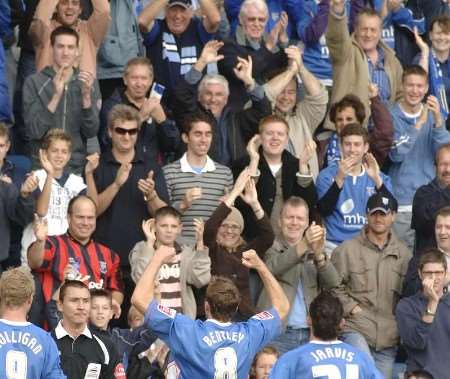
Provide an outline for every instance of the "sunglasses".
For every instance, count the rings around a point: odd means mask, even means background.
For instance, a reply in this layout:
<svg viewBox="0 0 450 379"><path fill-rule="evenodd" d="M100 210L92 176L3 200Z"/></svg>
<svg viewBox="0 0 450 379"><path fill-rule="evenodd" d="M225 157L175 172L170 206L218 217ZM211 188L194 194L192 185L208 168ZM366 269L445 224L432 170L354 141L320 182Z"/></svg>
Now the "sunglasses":
<svg viewBox="0 0 450 379"><path fill-rule="evenodd" d="M139 130L138 128L128 129L127 129L120 127L116 127L115 129L114 127L114 132L115 132L120 135L124 135L127 134L131 136L133 136L137 134Z"/></svg>

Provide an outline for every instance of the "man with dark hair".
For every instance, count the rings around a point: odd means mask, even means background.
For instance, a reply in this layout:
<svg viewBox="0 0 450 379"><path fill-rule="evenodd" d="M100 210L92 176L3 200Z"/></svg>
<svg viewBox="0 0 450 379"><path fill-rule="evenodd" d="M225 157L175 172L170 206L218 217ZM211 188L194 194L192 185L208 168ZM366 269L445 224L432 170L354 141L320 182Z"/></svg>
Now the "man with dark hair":
<svg viewBox="0 0 450 379"><path fill-rule="evenodd" d="M392 162L389 169L389 175L392 180L393 192L399 204L399 210L394 228L398 236L403 239L412 251L414 246L414 231L411 227L412 207L414 194L418 188L432 180L435 172L434 163L435 153L441 144L450 142L450 133L446 130L440 109L439 103L436 97L430 95L424 100L428 90L428 73L419 66L411 66L405 69L402 79L403 93L403 98L392 106L391 111L394 124L394 143L389 157Z"/></svg>
<svg viewBox="0 0 450 379"><path fill-rule="evenodd" d="M140 312L145 313L145 324L167 343L180 370L182 378L196 378L223 377L243 379L247 377L255 354L281 332L281 323L289 311L289 303L281 287L253 249L243 253L242 262L247 268L256 270L261 278L272 302L273 308L252 317L247 322L231 323L231 319L237 309L240 299L239 292L231 280L223 277L216 278L209 284L206 295L205 312L208 318L205 322L191 320L172 309L160 305L154 298L154 281L161 265L174 257L175 249L161 245L137 285L131 301Z"/></svg>
<svg viewBox="0 0 450 379"><path fill-rule="evenodd" d="M36 241L28 248L28 265L37 272L41 281L49 326L54 327L58 320L55 303L59 287L68 277L75 278L80 277L88 281L89 287L104 288L112 290L114 314L120 316L120 306L123 300L121 275L119 270L120 262L119 256L107 247L91 239L96 226L96 205L89 197L81 195L71 199L68 208L68 233L56 236L47 237L47 221L36 216L33 224Z"/></svg>
<svg viewBox="0 0 450 379"><path fill-rule="evenodd" d="M330 119L334 124L336 132L325 132L318 135L317 140L319 147L318 152L321 168L338 161L341 157L339 145L339 136L344 127L348 124L353 123L358 123L363 126L366 114L364 105L356 95L351 94L347 94L339 101L331 105L329 115ZM382 101L379 95L377 86L371 83L369 86L369 93L371 114L373 125L368 129L369 135L369 148L381 168L387 157L392 145L393 137L393 127L392 118L388 108ZM329 138L324 139L325 133L331 134Z"/></svg>
<svg viewBox="0 0 450 379"><path fill-rule="evenodd" d="M110 339L89 329L88 322L90 306L90 294L88 286L79 280L66 280L59 290L58 309L62 314L62 318L51 333L59 349L62 369L68 378L82 378L115 379L126 379L125 369L115 347Z"/></svg>
<svg viewBox="0 0 450 379"><path fill-rule="evenodd" d="M412 206L412 211L411 228L415 230L415 255L418 255L423 249L436 246L434 229L437 212L442 208L450 205L450 141L439 147L435 155L436 173L435 178L428 183L418 188L414 196Z"/></svg>
<svg viewBox="0 0 450 379"><path fill-rule="evenodd" d="M187 151L180 159L168 165L163 168L166 183L172 205L182 214L181 218L183 225L182 236L191 241L195 240L194 219L208 219L219 203L219 199L233 186L233 179L231 170L227 167L212 160L208 155L211 146L213 135L213 129L211 119L203 113L190 114L184 121L182 136L183 141L187 146Z"/></svg>
<svg viewBox="0 0 450 379"><path fill-rule="evenodd" d="M382 379L383 377L375 367L372 361L366 354L343 342L336 339L345 322L343 307L339 300L328 292L324 291L313 300L309 308L308 322L311 327L311 339L308 344L291 351L280 357L271 371L270 378L277 379L311 379L320 377L335 378L349 378Z"/></svg>
<svg viewBox="0 0 450 379"><path fill-rule="evenodd" d="M448 316L450 312L450 296L444 289L447 270L447 262L444 254L436 249L430 249L421 256L419 262L419 275L422 282L422 289L412 296L401 299L396 309L396 318L401 339L408 354L407 365L407 371L422 369L426 370L436 378L449 378L447 353L450 340L449 330L450 326L450 320Z"/></svg>
<svg viewBox="0 0 450 379"><path fill-rule="evenodd" d="M89 152L94 152L96 148L96 139L91 141L86 140L96 137L99 126L100 97L97 83L92 74L75 68L75 61L79 52L78 33L73 29L62 25L52 31L51 35L53 59L51 65L46 67L41 71L28 77L24 83L23 92L23 102L25 130L29 143L30 153L33 159L34 167L38 166L38 151L40 142L49 129L62 128L72 138L72 155L69 164L69 171L80 174L84 166L89 144ZM78 0L60 0L64 2L70 2Z"/></svg>
<svg viewBox="0 0 450 379"><path fill-rule="evenodd" d="M407 379L433 379L433 376L428 372L424 370L419 370L421 369L417 370L416 370L407 374Z"/></svg>
<svg viewBox="0 0 450 379"><path fill-rule="evenodd" d="M325 249L328 254L342 242L353 237L362 229L366 222L365 214L367 201L371 195L375 193L390 194L391 188L390 179L380 171L379 165L373 155L369 152L368 133L366 129L359 124L347 124L340 133L340 148L342 155L341 159L321 171L316 182L319 200L318 207L321 214L324 218L327 231L327 244Z"/></svg>
<svg viewBox="0 0 450 379"><path fill-rule="evenodd" d="M344 315L346 322L342 335L344 341L373 357L377 367L387 378L391 378L393 365L399 339L393 311L400 296L403 280L411 254L403 243L398 238L392 230L392 225L395 219L397 204L396 200L389 194L378 193L371 196L367 202L366 213L367 224L357 236L344 242L334 250L331 259L339 276L339 285L333 290L341 301L344 308Z"/></svg>
<svg viewBox="0 0 450 379"><path fill-rule="evenodd" d="M36 64L38 72L47 66L51 66L54 62L54 54L52 58L52 48L53 44L50 44L50 35L58 27L63 26L74 30L80 35L80 53L74 65L79 68L81 72L86 72L95 78L96 74L96 61L97 51L107 32L111 19L110 14L110 6L108 0L92 0L93 11L88 20L81 20L82 6L80 0L40 0L37 6L35 14L29 30L29 34L36 52Z"/></svg>
<svg viewBox="0 0 450 379"><path fill-rule="evenodd" d="M35 284L32 276L27 267L23 266L19 268L10 269L2 273L0 280L0 304L2 311L2 317L0 321L1 346L0 353L0 364L6 378L49 379L62 379L66 378L61 369L57 346L49 334L40 328L27 321L27 315L31 307L35 290Z"/></svg>

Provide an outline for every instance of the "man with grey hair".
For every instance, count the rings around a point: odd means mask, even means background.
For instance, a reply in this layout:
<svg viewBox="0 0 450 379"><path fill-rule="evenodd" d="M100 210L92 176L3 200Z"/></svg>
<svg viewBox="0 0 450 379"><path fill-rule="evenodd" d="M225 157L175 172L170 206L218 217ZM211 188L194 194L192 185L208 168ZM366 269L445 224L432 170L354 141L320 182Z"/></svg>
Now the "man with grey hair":
<svg viewBox="0 0 450 379"><path fill-rule="evenodd" d="M234 110L227 106L229 95L228 81L220 74L207 74L202 78L202 72L208 64L221 60L224 56L218 55L218 51L224 43L214 40L207 43L203 49L200 57L175 90L175 104L173 108L176 121L180 127L188 115L199 112L205 113L211 120L213 127L213 139L209 155L213 160L228 166L234 161L242 157L245 153L246 142L257 132L259 120L271 113L271 105L264 93L263 87L256 83L252 76L252 61L250 56L248 60L240 58L234 70L235 74L245 86L248 94L252 100L252 104L249 108L242 110Z"/></svg>

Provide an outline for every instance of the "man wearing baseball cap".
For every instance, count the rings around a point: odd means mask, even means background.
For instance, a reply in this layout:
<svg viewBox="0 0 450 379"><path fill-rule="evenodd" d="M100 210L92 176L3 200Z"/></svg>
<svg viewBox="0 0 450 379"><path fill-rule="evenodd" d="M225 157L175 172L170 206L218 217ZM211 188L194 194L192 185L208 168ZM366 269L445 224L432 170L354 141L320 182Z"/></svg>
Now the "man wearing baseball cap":
<svg viewBox="0 0 450 379"><path fill-rule="evenodd" d="M367 223L358 236L344 242L334 251L331 259L339 275L340 285L334 290L344 306L344 315L346 322L341 338L348 343L372 356L378 369L388 378L392 378L392 369L399 339L396 321L393 312L398 301L411 253L406 246L395 234L392 228L398 208L398 202L392 196L381 193L373 194L368 200L366 209Z"/></svg>
<svg viewBox="0 0 450 379"><path fill-rule="evenodd" d="M213 0L199 0L201 18L195 16L191 0L154 0L143 10L139 17L139 25L144 38L144 44L147 50L147 56L153 64L155 82L163 85L166 89L163 98L163 103L170 104L172 91L176 86L183 75L190 71L192 65L195 64L201 53L205 43L210 40L218 29L220 21L220 14ZM165 9L165 17L161 20L156 17Z"/></svg>

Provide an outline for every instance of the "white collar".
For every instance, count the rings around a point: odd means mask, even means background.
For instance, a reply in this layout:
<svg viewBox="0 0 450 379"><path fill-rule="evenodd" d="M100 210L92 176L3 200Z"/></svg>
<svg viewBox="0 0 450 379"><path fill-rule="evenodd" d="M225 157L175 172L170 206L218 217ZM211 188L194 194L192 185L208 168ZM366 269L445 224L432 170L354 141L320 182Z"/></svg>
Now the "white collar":
<svg viewBox="0 0 450 379"><path fill-rule="evenodd" d="M322 345L333 344L339 344L343 343L342 341L338 340L327 341L315 340L311 340L310 343Z"/></svg>
<svg viewBox="0 0 450 379"><path fill-rule="evenodd" d="M5 319L1 318L3 319L0 319L0 322L2 322L9 325L16 326L27 326L31 324L30 322L24 321L14 321Z"/></svg>
<svg viewBox="0 0 450 379"><path fill-rule="evenodd" d="M226 327L231 325L233 323L229 322L221 322L217 320L213 319L208 319L205 321L210 322L211 322L223 327Z"/></svg>
<svg viewBox="0 0 450 379"><path fill-rule="evenodd" d="M180 160L180 167L182 172L190 172L196 174L198 174L187 161L187 153L184 153ZM208 156L206 156L206 163L204 167L202 168L201 173L207 172L214 171L216 170L216 166L213 160Z"/></svg>
<svg viewBox="0 0 450 379"><path fill-rule="evenodd" d="M76 339L68 333L65 329L62 324L62 320L61 319L55 329L55 334L58 340L68 335L70 337L73 339ZM80 334L92 339L92 334L87 326L88 325L86 325L82 333Z"/></svg>

